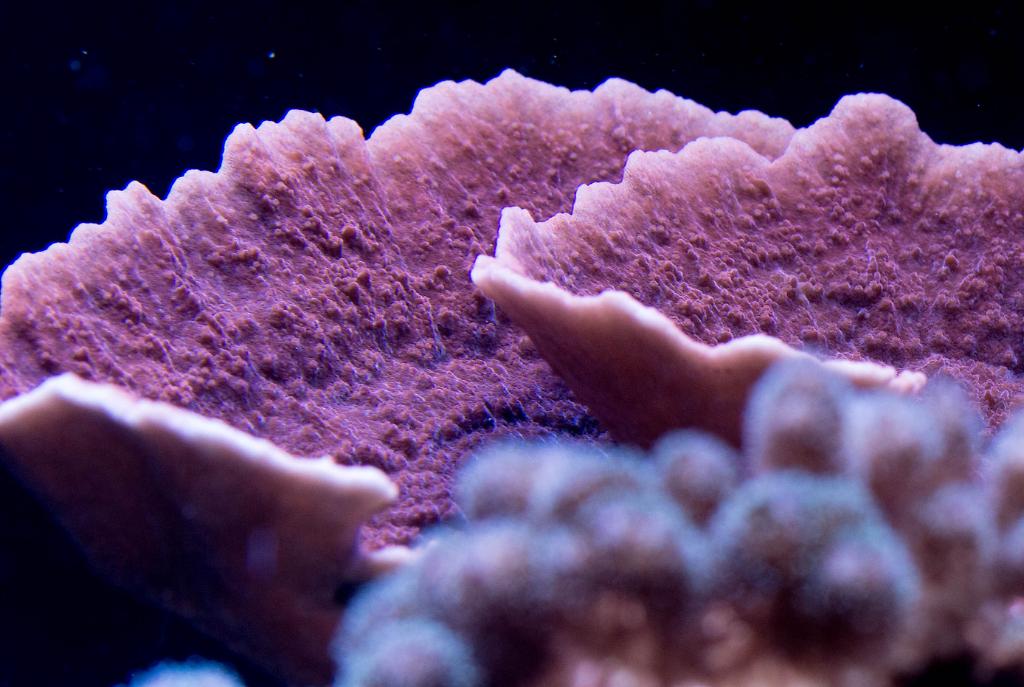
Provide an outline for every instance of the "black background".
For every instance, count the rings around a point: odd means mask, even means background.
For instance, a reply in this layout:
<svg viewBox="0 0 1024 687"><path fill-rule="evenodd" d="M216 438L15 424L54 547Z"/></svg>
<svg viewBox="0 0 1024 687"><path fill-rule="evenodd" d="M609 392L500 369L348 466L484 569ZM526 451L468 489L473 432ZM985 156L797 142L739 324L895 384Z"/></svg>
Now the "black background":
<svg viewBox="0 0 1024 687"><path fill-rule="evenodd" d="M1004 8L977 3L918 12L896 1L885 5L814 3L813 8L780 9L780 3L739 4L710 2L573 4L483 3L479 4L348 2L325 6L257 0L240 4L127 2L123 8L94 3L0 2L0 89L6 104L0 108L0 263L65 238L77 223L103 220L105 192L139 179L162 198L175 178L188 168L217 169L223 140L236 123L280 119L290 107L351 116L368 132L392 114L408 112L419 89L445 79L489 79L508 66L530 76L573 88L591 88L612 75L627 78L649 89L665 88L718 110L759 109L803 126L828 113L841 94L880 90L904 101L915 110L923 129L939 142L997 141L1017 150L1023 146L1021 75L1024 59L1024 15L1015 2Z"/></svg>
<svg viewBox="0 0 1024 687"><path fill-rule="evenodd" d="M477 6L425 2L403 6L385 2L336 3L328 7L257 0L235 5L207 3L136 3L124 5L0 1L0 265L66 237L77 223L103 220L105 192L138 179L163 198L173 180L188 168L216 169L223 141L236 123L280 119L290 107L351 116L368 132L392 114L408 112L419 89L445 79L487 80L509 66L526 75L573 88L592 88L611 75L626 78L650 89L664 88L718 110L758 109L803 126L826 114L841 95L860 91L885 91L912 106L924 131L940 142L998 141L1017 150L1023 146L1021 70L1024 65L1024 18L1017 2L1002 8L974 2L958 9L917 12L898 3L780 9L778 2L744 6L706 2L650 5L626 1L595 5L484 3ZM67 560L58 532L47 535L44 548L32 528L46 517L25 504L0 514L26 523L17 544L0 551L1 627L0 686L27 684L107 685L162 655L219 654L163 616L149 614L94 581L82 582L81 563ZM41 577L25 564L26 550L52 569ZM119 657L118 648L127 636L136 636L135 648ZM51 665L93 650L100 652L57 669ZM70 654L47 641L80 645Z"/></svg>

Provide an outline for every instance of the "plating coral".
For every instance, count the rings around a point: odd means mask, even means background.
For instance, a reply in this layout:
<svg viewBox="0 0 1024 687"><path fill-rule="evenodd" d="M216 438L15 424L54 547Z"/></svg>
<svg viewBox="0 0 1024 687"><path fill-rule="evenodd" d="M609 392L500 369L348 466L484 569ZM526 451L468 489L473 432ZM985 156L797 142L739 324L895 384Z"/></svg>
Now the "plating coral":
<svg viewBox="0 0 1024 687"><path fill-rule="evenodd" d="M5 465L45 502L104 574L183 615L290 680L323 682L331 672L325 646L352 588L413 556L404 547L425 527L462 512L462 531L442 533L414 565L355 607L341 636L347 681L516 684L625 670L654 679L728 680L764 674L765 657L816 677L846 669L880 677L968 650L989 666L1019 663L1021 554L1024 475L1020 420L1012 421L982 462L978 416L951 385L933 385L921 402L853 387L917 391L928 371L962 375L993 426L1004 418L1019 387L1020 288L1020 156L997 146L938 147L922 134L908 108L881 95L844 97L831 115L803 131L757 113L715 114L693 103L614 80L590 93L572 93L507 73L487 84L442 84L421 94L411 115L395 117L366 139L354 122L292 111L281 123L236 129L218 173L190 172L160 201L138 184L111 195L105 224L80 226L69 242L21 259L4 274L0 334L0 420ZM484 438L574 435L596 443L604 432L645 447L683 425L709 430L744 453L702 434L673 435L656 444L651 462L630 451L542 444L500 448L466 472L451 498L452 475ZM472 280L531 336L525 340L464 277L477 254ZM388 665L378 647L387 645L423 659L415 665ZM977 334L956 329L959 312L984 309ZM802 341L839 357L821 363L792 347ZM137 401L111 385L183 408Z"/></svg>

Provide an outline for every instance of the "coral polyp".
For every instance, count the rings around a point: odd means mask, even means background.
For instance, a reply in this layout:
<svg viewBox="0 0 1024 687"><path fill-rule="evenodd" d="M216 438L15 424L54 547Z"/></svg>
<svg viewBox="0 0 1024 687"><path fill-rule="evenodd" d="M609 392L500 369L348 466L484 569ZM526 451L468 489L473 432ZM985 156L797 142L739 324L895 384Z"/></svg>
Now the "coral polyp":
<svg viewBox="0 0 1024 687"><path fill-rule="evenodd" d="M1022 420L1015 417L982 454L980 436L959 433L955 444L938 427L955 410L975 432L973 407L948 381L940 380L920 398L856 389L824 368L795 359L774 365L754 388L744 418L744 437L759 437L738 453L712 436L689 430L668 435L649 453L560 442L510 443L490 448L469 461L455 488L465 519L434 534L421 558L362 591L338 638L340 684L348 685L375 649L365 641L367 627L397 622L442 624L476 662L480 685L734 685L833 684L887 685L964 654L989 670L1019 670L1024 653L1009 651L1024 586L1020 552L1024 522L1006 500L1016 475L1013 450ZM576 490L558 486L567 473L577 475Z"/></svg>

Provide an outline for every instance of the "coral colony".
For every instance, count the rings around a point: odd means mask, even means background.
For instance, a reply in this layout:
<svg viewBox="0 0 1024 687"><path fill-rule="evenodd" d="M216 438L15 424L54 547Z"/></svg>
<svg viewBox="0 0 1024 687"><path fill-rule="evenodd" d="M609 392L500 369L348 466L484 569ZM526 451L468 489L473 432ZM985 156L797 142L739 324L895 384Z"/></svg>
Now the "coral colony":
<svg viewBox="0 0 1024 687"><path fill-rule="evenodd" d="M106 222L78 227L68 242L21 258L3 274L0 323L0 427L4 465L52 512L106 578L177 614L290 684L389 687L685 685L889 685L966 656L978 681L1024 669L1024 417L1014 414L1024 368L1024 157L997 145L938 146L919 130L911 110L884 95L851 95L806 130L755 112L720 114L667 93L612 79L591 92L571 92L508 72L487 83L444 83L421 92L410 115L393 117L367 138L351 120L291 111L282 122L239 126L228 139L219 172L186 172L162 202L137 183L109 195ZM212 665L166 665L138 677L139 686L238 685L237 677Z"/></svg>

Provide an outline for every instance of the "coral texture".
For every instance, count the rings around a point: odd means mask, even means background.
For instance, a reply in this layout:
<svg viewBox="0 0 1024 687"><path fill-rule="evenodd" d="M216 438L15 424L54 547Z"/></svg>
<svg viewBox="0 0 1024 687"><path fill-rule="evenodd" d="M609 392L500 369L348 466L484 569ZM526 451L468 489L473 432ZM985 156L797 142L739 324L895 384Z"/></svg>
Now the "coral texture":
<svg viewBox="0 0 1024 687"><path fill-rule="evenodd" d="M846 360L873 361L929 374L944 373L965 381L992 426L999 424L1021 394L1022 348L1024 249L1017 237L1024 228L1024 156L997 145L941 146L922 134L910 109L883 95L843 97L829 116L796 133L781 156L771 160L736 139L697 140L679 152L636 152L628 159L622 182L581 186L572 211L536 223L528 210L511 208L503 212L495 259L483 256L473 272L476 283L522 326L575 392L619 438L648 444L674 426L700 426L738 441L739 413L747 388L770 361L790 352L756 334L770 334L789 344L809 346ZM893 372L863 367L851 372L874 384ZM905 374L894 383L915 389L924 379Z"/></svg>
<svg viewBox="0 0 1024 687"><path fill-rule="evenodd" d="M111 386L90 384L64 374L0 406L0 435L8 468L58 516L98 570L114 582L138 592L187 617L208 632L298 680L315 681L330 673L325 651L339 616L334 596L340 586L353 586L404 560L388 549L366 555L358 546L358 524L393 501L398 491L381 471L367 466L340 470L329 459L299 460L269 443L212 420L160 403L138 401Z"/></svg>
<svg viewBox="0 0 1024 687"><path fill-rule="evenodd" d="M613 79L591 92L570 92L507 72L487 84L445 83L421 92L410 115L394 117L366 138L351 120L291 111L282 122L239 126L228 139L219 172L188 171L161 201L138 183L109 195L106 222L78 227L68 242L22 258L4 272L0 301L0 428L3 462L55 515L99 569L118 583L180 614L293 683L326 683L333 670L325 649L342 608L362 582L410 559L421 559L366 599L346 625L343 681L381 684L576 683L618 661L638 675L741 675L763 658L819 676L828 651L850 670L882 674L967 647L993 665L1017 661L1014 610L1004 602L1022 579L1017 421L993 447L993 473L978 481L979 427L955 392L935 385L922 408L905 398L854 393L848 384L917 392L928 374L945 371L965 380L991 427L1005 417L1019 389L1021 317L1021 157L996 146L938 147L920 132L909 110L882 95L844 98L831 116L802 131L759 113L726 114ZM449 492L462 459L489 438L576 437L579 448L509 448L463 477L456 505ZM598 449L604 433L646 446L677 426L710 429L657 443L653 464L638 468L635 456ZM474 525L413 553L404 548L427 526L464 514ZM781 357L800 375L764 373ZM833 358L819 361L794 346L811 346ZM402 664L387 660L397 651L420 659ZM791 627L812 627L811 639L792 635Z"/></svg>
<svg viewBox="0 0 1024 687"><path fill-rule="evenodd" d="M714 436L688 431L668 434L646 456L630 450L559 443L513 443L494 447L468 462L455 491L466 520L434 534L421 558L371 585L355 599L338 638L339 685L438 685L433 675L460 675L452 684L500 685L887 685L955 656L971 655L980 675L1024 670L1019 596L1023 593L1020 548L1024 503L1013 488L1021 476L1024 415L1011 420L984 454L979 450L980 417L959 387L941 378L928 384L921 398L857 389L841 376L805 359L777 362L756 385L744 419L744 435L762 437L739 454ZM402 654L432 657L424 663L394 661L394 652L380 652L380 636L402 648Z"/></svg>
<svg viewBox="0 0 1024 687"><path fill-rule="evenodd" d="M676 149L705 134L738 136L766 155L779 155L793 133L788 123L756 113L719 114L664 92L652 93L615 79L590 92L570 92L507 72L485 85L445 83L420 93L411 115L393 118L367 140L353 121L293 111L280 123L238 127L227 140L220 172L188 171L161 202L139 183L109 195L106 222L77 227L69 242L20 259L4 272L0 301L0 398L27 393L46 379L65 372L174 405L269 440L293 455L329 455L342 466L377 466L399 486L396 505L363 527L362 544L371 551L408 542L425 526L452 514L448 483L462 456L488 436L599 435L595 424L517 330L498 320L492 303L473 291L467 272L475 255L491 251L501 207L516 203L543 217L567 209L580 183L618 179L627 153L636 149ZM334 525L304 519L318 504L296 514L276 507L278 499L241 499L249 463L239 459L224 466L225 480L209 480L201 438L186 430L154 443L136 421L124 421L125 397L104 390L77 386L71 395L48 392L8 410L18 416L0 435L28 483L86 549L97 567L156 601L170 605L266 665L297 680L327 679L324 643L330 617L325 589L338 588L339 605L351 587L352 533L374 508L343 504ZM321 578L298 580L274 558L266 581L257 583L236 555L255 540L261 551L287 539L301 567L322 556ZM100 418L93 433L78 435L74 482L58 469L70 446L62 424ZM152 520L189 537L160 551L141 524ZM164 577L167 561L187 552L192 582ZM286 470L253 477L270 492L291 493ZM183 474L178 483L161 480L162 473ZM348 480L342 467L324 479ZM20 425L35 428L31 437L16 434Z"/></svg>
<svg viewBox="0 0 1024 687"><path fill-rule="evenodd" d="M485 85L445 83L420 93L411 115L394 117L366 139L353 121L292 111L280 124L242 125L228 138L220 172L188 172L161 202L138 183L109 196L106 222L78 227L69 242L20 259L4 273L0 322L0 394L13 396L62 371L124 387L145 398L166 401L264 437L296 455L330 454L343 465L377 465L401 487L398 505L366 529L369 546L408 542L420 528L449 514L448 482L460 456L487 434L597 433L591 421L513 328L499 324L492 303L474 293L466 275L475 255L492 250L500 208L518 204L543 217L568 209L580 183L619 179L626 156L635 149L677 149L701 135L741 137L765 155L778 156L793 133L788 123L756 113L719 114L664 92L650 93L623 81L612 80L592 92L570 92L507 72Z"/></svg>

